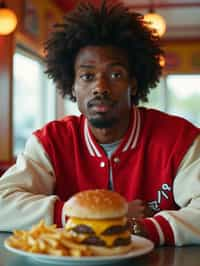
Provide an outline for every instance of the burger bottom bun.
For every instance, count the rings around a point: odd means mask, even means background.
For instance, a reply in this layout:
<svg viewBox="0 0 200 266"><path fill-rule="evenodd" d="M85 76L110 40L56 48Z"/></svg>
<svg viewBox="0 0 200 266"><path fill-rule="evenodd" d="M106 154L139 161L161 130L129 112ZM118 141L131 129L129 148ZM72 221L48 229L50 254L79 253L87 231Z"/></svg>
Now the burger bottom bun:
<svg viewBox="0 0 200 266"><path fill-rule="evenodd" d="M110 256L123 254L127 253L133 248L133 244L131 242L129 245L123 246L113 247L109 248L107 247L103 247L91 245L89 246L92 251L93 252L95 256Z"/></svg>

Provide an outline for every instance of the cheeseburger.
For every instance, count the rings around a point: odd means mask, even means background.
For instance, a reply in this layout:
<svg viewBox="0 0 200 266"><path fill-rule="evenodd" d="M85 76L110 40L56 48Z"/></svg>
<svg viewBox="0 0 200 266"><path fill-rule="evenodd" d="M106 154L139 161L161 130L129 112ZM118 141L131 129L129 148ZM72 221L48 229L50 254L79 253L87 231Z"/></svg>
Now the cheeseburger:
<svg viewBox="0 0 200 266"><path fill-rule="evenodd" d="M103 256L127 253L132 248L131 239L131 234L127 222L127 217L128 205L124 198L118 193L106 190L98 189L96 190L88 190L77 193L68 200L65 205L65 210L68 217L65 228L73 239L81 245L89 245L95 255Z"/></svg>

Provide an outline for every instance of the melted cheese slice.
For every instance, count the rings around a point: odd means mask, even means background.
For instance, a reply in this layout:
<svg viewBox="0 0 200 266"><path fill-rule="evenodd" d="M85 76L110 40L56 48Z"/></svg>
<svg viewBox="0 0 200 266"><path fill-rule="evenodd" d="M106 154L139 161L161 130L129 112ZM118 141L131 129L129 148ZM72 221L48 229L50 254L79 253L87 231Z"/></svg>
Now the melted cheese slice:
<svg viewBox="0 0 200 266"><path fill-rule="evenodd" d="M126 216L122 218L118 219L112 219L98 220L82 219L76 218L72 218L68 219L67 223L65 227L67 231L68 231L79 225L86 225L92 228L96 234L98 236L108 228L112 226L118 225L123 226L126 224L127 220Z"/></svg>

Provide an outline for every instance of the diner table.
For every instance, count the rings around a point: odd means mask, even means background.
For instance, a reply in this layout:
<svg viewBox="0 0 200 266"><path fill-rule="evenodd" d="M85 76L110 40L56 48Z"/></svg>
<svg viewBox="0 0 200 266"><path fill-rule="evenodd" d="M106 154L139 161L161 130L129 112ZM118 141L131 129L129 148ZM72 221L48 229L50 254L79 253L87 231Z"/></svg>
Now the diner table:
<svg viewBox="0 0 200 266"><path fill-rule="evenodd" d="M200 266L200 246L194 246L190 246L178 247L171 247L167 246L159 247L154 248L150 253L137 257L126 260L120 261L116 263L112 264L108 263L103 265L128 266ZM7 233L0 233L0 266L33 266L38 265L43 266L54 265L44 262L39 262L34 260L29 257L19 255L11 252L7 250L4 246L4 240L11 234Z"/></svg>

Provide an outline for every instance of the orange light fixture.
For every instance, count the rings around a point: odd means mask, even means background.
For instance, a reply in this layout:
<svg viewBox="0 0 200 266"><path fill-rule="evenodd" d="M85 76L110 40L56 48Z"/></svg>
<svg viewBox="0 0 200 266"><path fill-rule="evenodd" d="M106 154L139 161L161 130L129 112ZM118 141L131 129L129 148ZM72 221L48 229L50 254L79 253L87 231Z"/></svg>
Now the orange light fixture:
<svg viewBox="0 0 200 266"><path fill-rule="evenodd" d="M145 20L148 24L148 27L155 30L159 37L162 37L166 31L166 23L163 17L155 12L154 0L148 0L150 1L150 5L149 11L148 13L144 15L144 22Z"/></svg>
<svg viewBox="0 0 200 266"><path fill-rule="evenodd" d="M166 23L163 17L160 15L156 13L152 12L149 13L144 15L144 20L149 23L149 27L156 30L156 31L160 37L163 36L166 31Z"/></svg>
<svg viewBox="0 0 200 266"><path fill-rule="evenodd" d="M0 35L7 35L13 32L15 29L17 25L17 18L14 12L10 9L6 7L4 2L0 2Z"/></svg>

